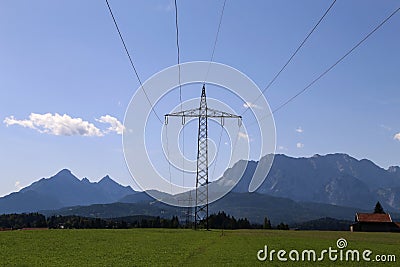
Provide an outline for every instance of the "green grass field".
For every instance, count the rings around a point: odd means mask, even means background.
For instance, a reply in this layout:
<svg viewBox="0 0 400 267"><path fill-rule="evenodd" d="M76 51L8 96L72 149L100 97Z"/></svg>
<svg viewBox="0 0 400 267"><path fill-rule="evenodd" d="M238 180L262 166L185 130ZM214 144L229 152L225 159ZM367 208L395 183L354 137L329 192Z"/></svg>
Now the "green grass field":
<svg viewBox="0 0 400 267"><path fill-rule="evenodd" d="M255 230L243 230L223 231L219 230L205 231L199 231L176 229L131 229L127 230L48 230L10 231L0 232L0 266L278 266L398 266L400 259L400 234L390 233L360 233L338 232L301 231ZM283 249L288 252L293 249L300 251L307 249L313 249L319 254L322 249L336 248L336 240L341 237L346 239L348 243L347 249L372 250L371 260L378 254L395 254L397 262L361 262L329 261L327 255L324 262L292 262L279 262L276 257L271 261L261 262L257 260L257 252L266 245L271 249L279 250Z"/></svg>

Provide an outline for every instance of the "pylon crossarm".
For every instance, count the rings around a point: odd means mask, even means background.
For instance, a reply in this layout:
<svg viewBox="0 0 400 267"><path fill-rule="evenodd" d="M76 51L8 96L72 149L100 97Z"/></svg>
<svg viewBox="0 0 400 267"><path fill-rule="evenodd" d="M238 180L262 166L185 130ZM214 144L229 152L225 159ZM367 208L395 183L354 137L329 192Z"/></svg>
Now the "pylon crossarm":
<svg viewBox="0 0 400 267"><path fill-rule="evenodd" d="M207 108L207 117L216 118L224 117L225 118L237 118L241 119L242 118L241 116L222 111L216 110L211 108ZM172 116L179 117L183 116L188 117L199 117L200 115L200 109L198 108L194 108L196 109L191 109L173 113L165 114L166 117Z"/></svg>
<svg viewBox="0 0 400 267"><path fill-rule="evenodd" d="M211 108L207 108L207 117L212 118L236 118L241 119L242 117L237 115L222 111L216 110Z"/></svg>
<svg viewBox="0 0 400 267"><path fill-rule="evenodd" d="M166 114L165 117L173 116L176 117L199 117L200 111L199 107L194 109L191 109L178 112L170 113L171 114Z"/></svg>

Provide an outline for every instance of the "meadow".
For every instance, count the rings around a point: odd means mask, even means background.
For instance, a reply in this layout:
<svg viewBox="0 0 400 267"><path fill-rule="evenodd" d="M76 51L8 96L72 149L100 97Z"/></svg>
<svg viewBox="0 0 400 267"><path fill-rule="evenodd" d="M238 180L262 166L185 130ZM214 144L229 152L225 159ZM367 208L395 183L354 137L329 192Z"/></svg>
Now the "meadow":
<svg viewBox="0 0 400 267"><path fill-rule="evenodd" d="M226 230L196 231L188 229L138 229L116 230L65 230L21 230L0 232L0 266L397 266L400 259L400 233L361 233L339 232L262 230ZM336 242L339 238L345 238L347 242L347 249L356 249L360 251L367 249L372 250L371 261L378 254L386 255L391 254L395 255L397 262L367 262L362 260L358 262L332 261L325 254L325 260L321 262L304 261L294 262L289 259L286 263L278 261L275 252L273 260L259 261L256 253L266 245L270 249L290 251L294 249L299 251L315 249L318 258L321 250L330 248L337 249Z"/></svg>

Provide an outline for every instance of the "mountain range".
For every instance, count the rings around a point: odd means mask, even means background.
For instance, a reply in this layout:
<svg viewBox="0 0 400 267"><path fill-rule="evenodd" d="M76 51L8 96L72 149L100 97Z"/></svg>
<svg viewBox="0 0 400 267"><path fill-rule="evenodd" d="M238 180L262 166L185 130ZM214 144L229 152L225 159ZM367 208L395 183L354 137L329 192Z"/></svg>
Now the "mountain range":
<svg viewBox="0 0 400 267"><path fill-rule="evenodd" d="M221 189L232 180L238 179L239 171L244 167L245 171L237 185L225 197L210 205L210 212L217 212L222 210L236 217L247 217L250 221L261 222L264 217L269 217L275 223L282 221L287 223L307 221L325 217L331 217L346 220L352 220L356 211L371 211L377 200L381 202L386 210L391 212L392 216L396 216L400 209L400 167L391 167L386 170L365 159L358 160L346 154L330 154L324 156L316 155L309 158L294 158L283 155L274 155L274 161L268 176L258 189L252 193L248 192L249 185L255 170L258 165L262 167L270 160L271 155L264 156L259 162L253 161L239 161L231 168L226 170L221 179L212 183L212 187ZM79 179L68 170L64 169L50 178L43 178L19 191L0 198L0 213L15 213L41 211L47 215L56 214L66 215L71 214L96 217L119 217L133 215L146 215L170 217L175 214L183 215L183 209L170 206L156 201L144 192L135 191L131 187L118 184L107 175L98 182L90 182L87 178ZM170 195L160 192L156 192L163 198L172 198L183 197Z"/></svg>
<svg viewBox="0 0 400 267"><path fill-rule="evenodd" d="M126 196L138 193L128 186L123 186L117 183L107 175L98 182L92 183L86 178L80 180L72 174L70 170L64 169L59 172L55 175L49 178L43 178L22 189L18 192L12 193L4 197L0 198L0 213L14 213L29 212L50 209L57 209L69 206L113 203Z"/></svg>
<svg viewBox="0 0 400 267"><path fill-rule="evenodd" d="M396 166L390 167L386 170L378 166L371 161L366 159L358 160L346 154L329 154L324 156L316 155L309 158L294 158L283 155L275 155L271 169L266 179L256 191L257 193L286 198L297 201L321 203L368 209L379 201L388 209L394 211L400 211L400 168ZM221 186L232 184L230 180L237 180L237 173L245 166L245 173L232 191L241 193L248 192L249 184L257 166L271 160L271 155L266 155L259 162L251 161L239 161L232 168L228 169L217 183Z"/></svg>

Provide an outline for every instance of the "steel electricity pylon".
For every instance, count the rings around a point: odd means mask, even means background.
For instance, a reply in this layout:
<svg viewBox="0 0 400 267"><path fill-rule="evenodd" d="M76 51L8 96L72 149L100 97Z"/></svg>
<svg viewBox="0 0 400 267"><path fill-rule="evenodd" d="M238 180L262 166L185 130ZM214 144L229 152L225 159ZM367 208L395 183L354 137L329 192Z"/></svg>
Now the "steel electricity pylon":
<svg viewBox="0 0 400 267"><path fill-rule="evenodd" d="M198 118L198 139L197 164L196 187L195 218L195 229L197 228L198 224L201 220L205 219L206 227L207 231L209 229L208 220L208 186L209 182L208 175L208 118L220 118L222 126L224 123L224 118L237 118L241 123L241 116L222 111L212 109L208 108L206 96L205 85L203 85L202 90L200 104L199 108L191 109L168 114L165 115L165 123L168 124L168 117L182 117L182 124L184 124L187 118Z"/></svg>

